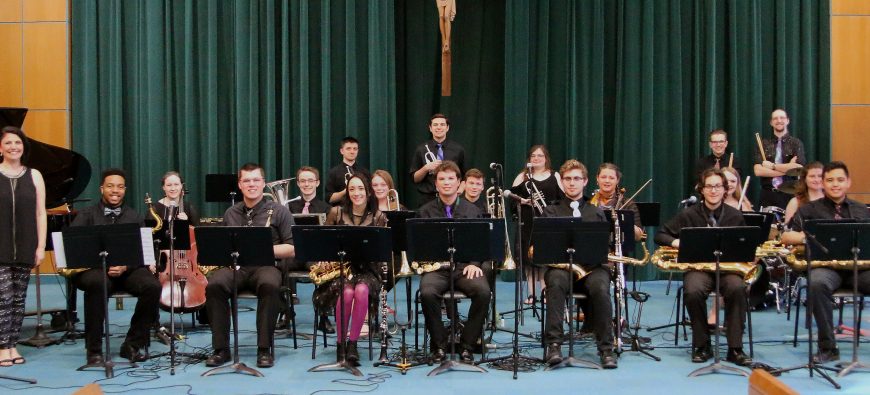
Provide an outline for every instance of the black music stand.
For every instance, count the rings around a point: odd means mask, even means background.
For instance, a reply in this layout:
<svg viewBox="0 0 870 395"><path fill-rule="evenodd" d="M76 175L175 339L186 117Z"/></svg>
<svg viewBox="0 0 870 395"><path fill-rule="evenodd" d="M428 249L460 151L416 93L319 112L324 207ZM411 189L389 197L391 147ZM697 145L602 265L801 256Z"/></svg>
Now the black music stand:
<svg viewBox="0 0 870 395"><path fill-rule="evenodd" d="M853 279L852 283L853 301L853 329L852 358L851 362L838 364L841 369L838 373L838 377L842 377L859 369L867 369L870 365L859 361L857 349L860 334L858 319L859 298L858 287L858 260L870 260L870 222L852 219L833 222L819 222L807 221L807 225L811 230L815 227L815 234L820 243L826 247L828 251L814 251L817 260L831 260L852 261ZM867 370L861 370L860 372L867 372Z"/></svg>
<svg viewBox="0 0 870 395"><path fill-rule="evenodd" d="M266 227L225 226L227 227L196 227L195 236L198 246L198 260L217 266L229 267L233 272L233 293L231 301L231 307L233 331L233 365L216 367L203 372L202 376L208 376L221 373L246 373L259 377L263 377L262 373L240 362L238 344L238 285L236 281L237 272L241 266L265 266L274 265L275 261L271 229Z"/></svg>
<svg viewBox="0 0 870 395"><path fill-rule="evenodd" d="M560 217L542 218L538 217L533 220L532 240L535 246L535 253L533 259L533 264L542 266L559 263L577 264L584 267L595 267L605 263L609 252L610 226L609 222L583 222L581 218L567 217ZM567 304L569 333L568 337L569 345L569 355L558 364L545 368L551 370L567 367L579 367L597 369L603 369L600 365L591 361L575 358L574 353L574 326L573 322L574 308L574 284L573 275L569 270L568 275L571 280L571 285L568 291L568 300Z"/></svg>
<svg viewBox="0 0 870 395"><path fill-rule="evenodd" d="M440 262L449 261L449 291L451 295L455 295L455 284L453 277L457 261L468 262L493 260L494 255L489 243L484 244L480 243L481 236L493 232L495 228L492 219L468 219L464 220L440 218L417 218L406 221L409 259L415 261L433 261ZM450 357L426 375L434 376L444 372L460 370L485 373L485 368L455 360L455 341L450 341ZM451 308L450 336L455 336L456 314L457 308ZM502 239L501 249L503 257L504 243Z"/></svg>
<svg viewBox="0 0 870 395"><path fill-rule="evenodd" d="M206 174L205 185L206 183L205 196L206 202L223 202L230 201L230 206L235 205L235 198L241 194L238 184L238 179L236 174Z"/></svg>
<svg viewBox="0 0 870 395"><path fill-rule="evenodd" d="M296 259L303 262L328 261L339 261L340 269L346 264L363 266L375 262L387 262L391 260L391 228L368 226L349 226L339 225L331 226L293 225L292 231L296 249ZM340 359L336 362L318 365L309 369L309 372L344 370L348 371L355 376L363 376L357 368L347 361L345 355L339 355ZM339 323L343 323L344 315L344 286L346 279L344 270L339 270L340 310L337 319ZM347 350L347 342L342 340L342 349ZM345 339L345 333L337 333L339 339ZM349 322L341 330L347 331Z"/></svg>
<svg viewBox="0 0 870 395"><path fill-rule="evenodd" d="M752 226L737 226L733 227L693 227L683 228L680 233L680 247L677 260L683 263L694 263L715 262L714 283L714 291L718 293L714 301L714 311L719 312L720 278L720 265L721 261L730 262L753 262L755 258L755 252L760 235L760 228ZM714 363L695 370L687 376L692 377L710 373L729 372L749 377L749 372L732 366L722 365L719 348L719 331L716 329L714 336ZM715 328L719 327L719 315L717 312L715 320Z"/></svg>
<svg viewBox="0 0 870 395"><path fill-rule="evenodd" d="M67 267L75 268L99 269L106 274L108 266L125 266L132 268L144 266L143 243L139 224L135 223L87 226L70 227L62 232L63 250ZM105 339L105 358L103 362L96 364L88 364L78 367L78 371L96 367L104 368L106 377L110 378L114 377L114 369L121 366L129 368L139 367L133 362L114 362L111 357L109 314L108 302L109 298L108 289L108 281L103 281L103 291L105 303L104 331Z"/></svg>
<svg viewBox="0 0 870 395"><path fill-rule="evenodd" d="M408 347L406 339L406 333L413 319L411 302L412 300L412 278L409 276L404 276L405 280L406 302L406 306L408 318L405 323L399 323L397 318L396 322L402 334L401 339L400 353L398 361L387 359L385 358L386 346L386 340L382 338L382 350L381 357L378 361L374 363L374 367L384 366L397 368L403 376L412 368L425 364L425 361L409 361L408 354ZM406 221L417 216L415 211L384 211L387 218L387 226L392 229L392 241L393 257L407 251L407 238ZM401 277L395 272L396 266L394 263L391 268L394 281Z"/></svg>
<svg viewBox="0 0 870 395"><path fill-rule="evenodd" d="M808 330L808 362L805 364L774 370L771 374L779 374L790 371L801 369L807 369L811 378L815 372L837 389L841 389L840 385L824 372L823 370L836 371L836 369L820 365L815 362L813 352L813 334L812 325L813 303L811 295L811 287L807 286L806 307L806 319ZM815 234L815 225L822 222L834 222L827 220L815 221L809 220L802 224L803 230L805 237L805 251L807 266L807 285L811 282L812 264L815 254L825 255L830 252L817 238Z"/></svg>

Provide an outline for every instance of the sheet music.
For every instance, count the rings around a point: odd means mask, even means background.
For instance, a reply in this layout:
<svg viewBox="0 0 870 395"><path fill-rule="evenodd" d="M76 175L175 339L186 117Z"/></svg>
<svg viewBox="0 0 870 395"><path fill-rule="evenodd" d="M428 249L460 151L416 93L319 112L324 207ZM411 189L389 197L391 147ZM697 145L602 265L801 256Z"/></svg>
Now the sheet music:
<svg viewBox="0 0 870 395"><path fill-rule="evenodd" d="M52 232L51 236L52 238L54 250L56 268L59 269L67 267L66 259L63 241L62 232Z"/></svg>
<svg viewBox="0 0 870 395"><path fill-rule="evenodd" d="M156 263L154 252L154 244L153 239L152 228L144 227L140 229L142 244L143 261L146 266L154 266Z"/></svg>

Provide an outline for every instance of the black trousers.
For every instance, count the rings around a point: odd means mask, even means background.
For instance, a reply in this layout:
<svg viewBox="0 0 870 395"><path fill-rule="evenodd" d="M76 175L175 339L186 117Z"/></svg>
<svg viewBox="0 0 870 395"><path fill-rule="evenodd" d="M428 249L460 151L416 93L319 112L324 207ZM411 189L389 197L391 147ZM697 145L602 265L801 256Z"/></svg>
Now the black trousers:
<svg viewBox="0 0 870 395"><path fill-rule="evenodd" d="M236 274L236 282L239 292L249 290L257 295L258 299L256 323L257 333L257 346L262 349L271 347L280 304L279 292L281 284L281 271L275 266L261 266L250 268L241 267ZM205 305L210 322L212 333L212 344L215 351L229 350L229 340L231 315L230 304L233 293L233 271L229 268L221 268L212 274L206 289L206 301Z"/></svg>
<svg viewBox="0 0 870 395"><path fill-rule="evenodd" d="M695 271L689 271L684 274L684 302L689 315L692 326L693 347L703 347L710 344L710 337L707 324L707 306L706 301L710 292L714 291L715 283L714 273ZM742 339L747 308L746 286L741 276L733 273L721 273L720 280L721 295L724 299L727 343L729 347L734 348L742 347Z"/></svg>
<svg viewBox="0 0 870 395"><path fill-rule="evenodd" d="M462 332L460 346L464 349L471 350L476 342L480 338L491 298L490 288L486 276L469 279L462 275L462 269L465 265L457 265L456 270L453 274L454 290L464 292L471 300L471 305L468 314L468 320ZM435 272L425 273L422 277L420 284L420 297L426 325L431 337L431 348L447 349L447 334L441 319L441 309L442 295L450 289L450 270L440 270Z"/></svg>
<svg viewBox="0 0 870 395"><path fill-rule="evenodd" d="M563 323L565 319L565 310L567 298L571 296L569 292L574 290L587 294L588 304L584 305L585 321L595 334L599 351L609 351L613 349L612 310L610 288L611 272L609 266L600 266L591 270L588 275L579 281L575 281L572 273L564 269L549 268L544 274L544 280L546 284L547 304L545 330L547 343L557 343L561 344L564 340Z"/></svg>
<svg viewBox="0 0 870 395"><path fill-rule="evenodd" d="M829 350L836 347L836 340L833 331L834 324L833 319L833 292L841 288L852 289L853 274L851 270L838 271L826 268L817 268L812 270L809 286L809 296L812 300L813 314L817 324L819 345L820 349ZM870 293L870 270L859 271L858 278L858 291L865 294Z"/></svg>
<svg viewBox="0 0 870 395"><path fill-rule="evenodd" d="M75 286L84 292L85 342L87 351L98 353L102 351L102 340L104 332L104 322L106 315L106 303L103 292L103 283L107 285L109 295L117 291L123 291L138 297L125 342L137 348L147 347L150 343L150 328L159 318L158 305L162 287L148 267L141 267L133 269L129 269L117 277L110 277L100 269L90 269L74 276L72 280Z"/></svg>

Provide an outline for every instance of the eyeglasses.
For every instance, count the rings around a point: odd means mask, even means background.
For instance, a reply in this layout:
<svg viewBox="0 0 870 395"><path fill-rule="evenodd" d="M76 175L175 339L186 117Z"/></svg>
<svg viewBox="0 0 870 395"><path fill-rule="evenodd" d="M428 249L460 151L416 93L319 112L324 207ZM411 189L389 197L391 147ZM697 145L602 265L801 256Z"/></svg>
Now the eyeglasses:
<svg viewBox="0 0 870 395"><path fill-rule="evenodd" d="M582 181L586 179L585 177L576 176L574 177L562 177L562 180L566 182L571 181L578 182Z"/></svg>
<svg viewBox="0 0 870 395"><path fill-rule="evenodd" d="M710 191L723 190L724 188L725 187L721 184L718 184L714 185L704 185L703 189Z"/></svg>

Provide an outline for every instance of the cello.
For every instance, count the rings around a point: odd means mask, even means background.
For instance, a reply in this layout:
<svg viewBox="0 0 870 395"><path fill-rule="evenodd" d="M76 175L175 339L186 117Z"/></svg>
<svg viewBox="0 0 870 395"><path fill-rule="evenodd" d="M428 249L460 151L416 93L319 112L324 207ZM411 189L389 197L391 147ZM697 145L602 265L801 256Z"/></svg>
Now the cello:
<svg viewBox="0 0 870 395"><path fill-rule="evenodd" d="M165 311L175 311L183 313L189 313L200 309L205 304L205 289L208 282L206 278L199 269L197 262L197 249L194 234L194 226L188 226L190 245L190 250L161 250L160 259L166 262L165 269L158 274L158 279L162 287L160 299L160 307ZM169 215L179 219L186 219L183 202L184 193L182 189L178 202L178 212L174 213L170 210ZM158 217L152 205L148 203L150 214L154 217ZM169 237L169 229L165 229L166 236ZM171 273L174 268L174 282Z"/></svg>

